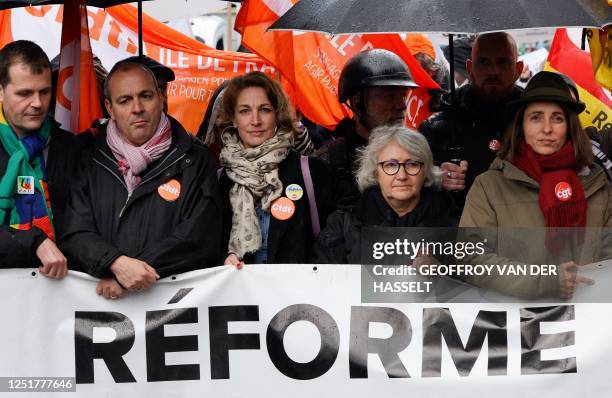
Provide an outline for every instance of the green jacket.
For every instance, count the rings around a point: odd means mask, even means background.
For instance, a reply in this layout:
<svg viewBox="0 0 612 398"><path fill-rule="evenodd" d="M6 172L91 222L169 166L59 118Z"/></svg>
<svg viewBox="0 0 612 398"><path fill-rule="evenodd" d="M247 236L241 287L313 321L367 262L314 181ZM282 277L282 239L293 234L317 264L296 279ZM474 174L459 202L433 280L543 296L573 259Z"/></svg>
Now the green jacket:
<svg viewBox="0 0 612 398"><path fill-rule="evenodd" d="M538 204L539 184L507 160L496 158L486 172L477 177L467 196L466 202L460 222L460 227L479 227L461 232L466 239L483 241L487 237L487 244L492 250L483 255L470 258L466 263L479 264L557 264L568 261L574 261L579 264L587 264L612 257L612 245L609 227L612 227L612 190L601 167L596 165L579 173L588 204L587 211L587 227L584 233L584 240L576 238L579 234L566 231L567 240L575 244L563 244L554 257L545 247L546 234L544 218ZM546 297L559 297L559 281L557 276L525 276L489 275L466 278L467 281L481 287L493 289L504 293L527 298ZM563 233L556 235L558 241Z"/></svg>

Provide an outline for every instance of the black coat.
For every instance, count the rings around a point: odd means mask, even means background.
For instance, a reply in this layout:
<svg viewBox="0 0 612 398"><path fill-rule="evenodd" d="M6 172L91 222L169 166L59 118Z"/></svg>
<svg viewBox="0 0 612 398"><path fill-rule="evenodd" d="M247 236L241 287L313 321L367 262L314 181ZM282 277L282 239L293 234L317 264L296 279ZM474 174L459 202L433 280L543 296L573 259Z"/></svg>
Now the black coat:
<svg viewBox="0 0 612 398"><path fill-rule="evenodd" d="M46 180L50 198L53 217L53 223L57 237L62 233L64 226L64 212L79 156L80 148L73 134L61 129L58 123L52 120L52 124L46 162ZM48 237L43 231L36 227L26 230L18 230L10 228L3 219L0 228L0 268L12 268L17 267L34 268L41 265L35 254L37 247ZM4 171L7 167L9 155L0 143L0 170Z"/></svg>
<svg viewBox="0 0 612 398"><path fill-rule="evenodd" d="M278 220L271 216L268 234L268 256L267 263L306 263L314 240L311 222L308 197L300 165L300 155L291 151L285 160L279 164L279 177L283 185L283 196L287 186L291 184L298 184L304 191L302 198L294 202L296 206L294 214L290 219L283 221ZM321 228L325 227L325 220L334 208L333 193L334 183L328 168L323 162L315 158L309 158L310 171L313 183ZM234 184L223 169L220 178L220 189L222 197L224 222L223 246L226 257L231 229L232 208L229 199L229 191ZM254 259L252 254L247 254L243 260L247 263L253 263Z"/></svg>
<svg viewBox="0 0 612 398"><path fill-rule="evenodd" d="M110 265L121 255L139 259L154 267L162 277L214 265L220 253L221 216L214 162L205 146L185 131L179 123L171 119L173 139L171 147L161 158L154 162L141 174L142 182L129 196L115 159L106 142L106 131L102 132L97 138L91 154L84 162L79 178L71 193L71 202L67 212L67 230L60 240L60 247L68 257L70 264L96 277L111 277ZM171 180L177 180L180 184L180 195L176 201L167 201L160 196L158 188Z"/></svg>
<svg viewBox="0 0 612 398"><path fill-rule="evenodd" d="M325 147L316 152L316 156L324 160L329 164L330 168L333 173L336 184L334 191L334 202L341 206L347 206L358 201L360 194L355 177L358 166L357 161L357 153L358 149L364 147L368 141L357 134L356 129L355 121L349 118L345 118L340 121L333 133L336 140Z"/></svg>
<svg viewBox="0 0 612 398"><path fill-rule="evenodd" d="M457 204L462 208L467 194L476 176L486 171L497 154L497 150L490 149L489 145L494 139L502 144L504 133L509 123L504 103L500 104L490 104L480 101L469 83L456 91L456 112L453 113L449 95L443 98L442 111L420 124L419 129L427 138L433 154L435 164L439 165L456 157L467 160L468 164L465 189L456 195ZM516 86L507 101L511 101L519 98L522 90ZM457 153L451 151L452 146L458 146L463 149ZM455 131L456 142L452 143L453 127Z"/></svg>
<svg viewBox="0 0 612 398"><path fill-rule="evenodd" d="M337 210L328 219L326 228L322 230L313 248L312 262L322 264L361 264L361 233L363 226L402 227L452 227L457 225L459 216L454 203L449 194L445 192L438 192L431 188L423 188L421 192L421 198L415 209L401 217L389 206L383 197L378 185L365 190L358 203L352 206Z"/></svg>

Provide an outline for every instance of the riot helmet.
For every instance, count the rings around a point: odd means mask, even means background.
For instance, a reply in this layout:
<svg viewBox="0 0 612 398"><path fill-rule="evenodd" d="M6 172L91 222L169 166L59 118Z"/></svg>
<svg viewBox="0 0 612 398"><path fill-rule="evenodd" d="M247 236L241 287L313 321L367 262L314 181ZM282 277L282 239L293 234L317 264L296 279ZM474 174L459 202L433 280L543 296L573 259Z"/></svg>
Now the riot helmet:
<svg viewBox="0 0 612 398"><path fill-rule="evenodd" d="M410 88L411 87L419 87L414 81L404 61L397 55L390 51L382 49L373 49L358 53L349 59L342 70L339 81L339 103L346 103L351 97L368 87L383 86L393 86Z"/></svg>

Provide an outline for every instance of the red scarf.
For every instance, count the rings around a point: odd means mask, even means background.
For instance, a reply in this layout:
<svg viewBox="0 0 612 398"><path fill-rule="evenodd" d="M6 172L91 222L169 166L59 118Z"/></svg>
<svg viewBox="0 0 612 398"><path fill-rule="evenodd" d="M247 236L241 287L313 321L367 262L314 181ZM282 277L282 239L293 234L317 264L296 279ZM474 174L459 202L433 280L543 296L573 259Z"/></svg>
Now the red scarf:
<svg viewBox="0 0 612 398"><path fill-rule="evenodd" d="M523 171L540 185L539 196L539 206L544 216L546 227L585 227L586 220L587 203L582 185L575 169L575 158L573 145L568 140L558 152L548 156L539 155L535 153L531 147L525 143L521 144L518 155L514 160L513 164Z"/></svg>
<svg viewBox="0 0 612 398"><path fill-rule="evenodd" d="M536 154L528 144L522 142L518 155L512 163L540 184L539 196L539 206L545 219L546 231L545 244L550 253L558 254L561 250L573 236L581 243L584 238L584 230L557 230L561 227L585 227L587 206L584 190L575 169L575 157L572 142L566 142L558 152L548 156Z"/></svg>

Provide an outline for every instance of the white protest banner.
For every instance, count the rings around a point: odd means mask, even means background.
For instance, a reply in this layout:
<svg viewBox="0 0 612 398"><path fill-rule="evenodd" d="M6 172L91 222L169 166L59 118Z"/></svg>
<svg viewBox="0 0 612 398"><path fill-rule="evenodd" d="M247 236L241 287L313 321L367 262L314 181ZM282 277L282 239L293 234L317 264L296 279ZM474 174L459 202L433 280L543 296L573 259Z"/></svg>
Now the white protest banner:
<svg viewBox="0 0 612 398"><path fill-rule="evenodd" d="M26 269L0 270L2 326L0 330L0 376L7 392L28 384L14 382L25 377L45 379L76 376L76 392L47 393L43 396L74 397L310 397L315 396L356 397L422 396L427 397L604 397L610 395L612 304L480 303L463 304L409 303L361 303L360 266L257 265L238 270L228 267L211 268L162 280L148 291L117 300L106 300L95 294L96 280L80 273L72 273L62 281L51 280ZM7 390L7 377L12 378L13 389Z"/></svg>

